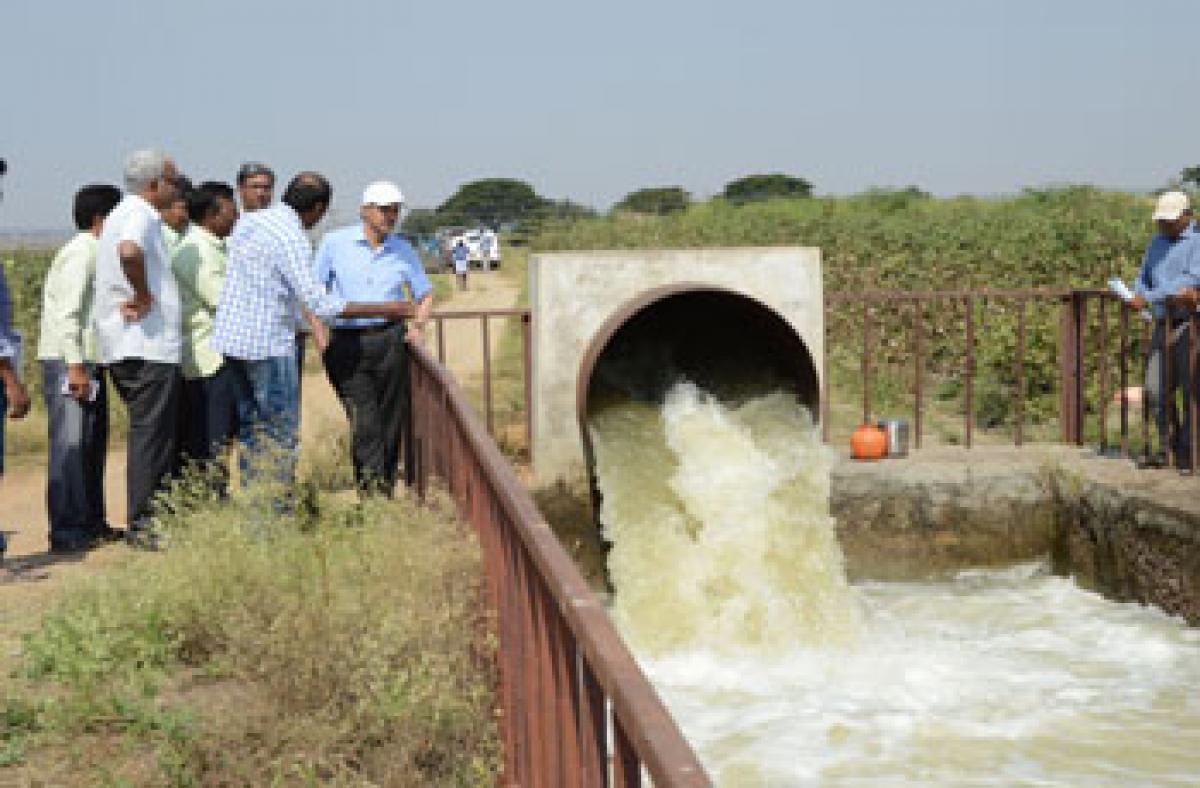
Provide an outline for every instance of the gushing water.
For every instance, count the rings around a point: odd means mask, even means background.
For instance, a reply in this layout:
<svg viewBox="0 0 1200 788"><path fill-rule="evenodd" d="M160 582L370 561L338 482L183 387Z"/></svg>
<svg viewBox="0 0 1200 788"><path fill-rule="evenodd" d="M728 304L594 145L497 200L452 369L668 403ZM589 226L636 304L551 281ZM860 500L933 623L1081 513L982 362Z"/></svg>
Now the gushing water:
<svg viewBox="0 0 1200 788"><path fill-rule="evenodd" d="M663 406L636 402L600 411L592 420L605 535L612 544L608 569L618 592L614 612L625 634L646 653L658 654L707 645L721 649L773 653L807 643L844 643L853 639L860 625L859 605L846 583L840 550L826 506L831 456L813 431L810 418L781 391L728 409L687 382L672 387Z"/></svg>
<svg viewBox="0 0 1200 788"><path fill-rule="evenodd" d="M1150 609L1108 602L1033 564L996 571L967 572L938 583L847 583L827 501L831 459L806 413L780 392L727 407L685 382L670 389L663 405L612 401L594 411L590 424L603 503L601 517L609 541L615 618L706 765L720 785L1192 785L1200 776L1200 633Z"/></svg>

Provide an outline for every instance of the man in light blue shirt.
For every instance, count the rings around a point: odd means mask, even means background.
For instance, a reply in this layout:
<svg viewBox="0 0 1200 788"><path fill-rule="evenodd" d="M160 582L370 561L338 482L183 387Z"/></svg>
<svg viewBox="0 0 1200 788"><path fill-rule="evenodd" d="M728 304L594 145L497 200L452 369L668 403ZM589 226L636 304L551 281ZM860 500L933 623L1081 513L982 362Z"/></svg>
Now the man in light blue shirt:
<svg viewBox="0 0 1200 788"><path fill-rule="evenodd" d="M1189 198L1183 192L1166 192L1158 199L1153 215L1158 231L1147 247L1134 287L1135 296L1129 303L1135 309L1152 307L1155 323L1145 371L1145 399L1154 416L1159 437L1160 455L1151 459L1150 465L1163 465L1172 428L1175 434L1174 448L1177 466L1190 468L1190 409L1185 400L1183 425L1181 429L1175 400L1179 391L1184 391L1186 400L1192 391L1188 353L1191 309L1181 305L1171 306L1170 313L1172 327L1170 338L1166 336L1167 297L1176 296L1200 285L1200 235L1195 226ZM1168 391L1165 383L1169 364L1171 386Z"/></svg>
<svg viewBox="0 0 1200 788"><path fill-rule="evenodd" d="M357 486L365 494L378 493L391 494L396 480L401 436L409 405L406 341L419 341L432 308L432 288L413 246L393 232L404 200L397 185L382 180L367 187L361 200L361 222L327 234L321 242L316 259L317 277L331 294L348 301L391 301L409 298L416 304L413 317L406 325L377 318L337 318L323 359L327 375L346 411L352 427L352 457Z"/></svg>

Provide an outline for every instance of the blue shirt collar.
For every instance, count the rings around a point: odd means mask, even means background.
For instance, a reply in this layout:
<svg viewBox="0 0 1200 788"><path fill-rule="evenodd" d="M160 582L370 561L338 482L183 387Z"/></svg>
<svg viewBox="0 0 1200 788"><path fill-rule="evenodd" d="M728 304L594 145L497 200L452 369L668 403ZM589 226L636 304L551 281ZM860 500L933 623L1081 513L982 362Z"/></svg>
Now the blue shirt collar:
<svg viewBox="0 0 1200 788"><path fill-rule="evenodd" d="M371 247L366 236L365 229L360 222L356 227L353 237L353 242L357 245L361 245L372 251L379 251ZM394 233L388 233L383 239L379 249L391 251L394 247L399 236Z"/></svg>

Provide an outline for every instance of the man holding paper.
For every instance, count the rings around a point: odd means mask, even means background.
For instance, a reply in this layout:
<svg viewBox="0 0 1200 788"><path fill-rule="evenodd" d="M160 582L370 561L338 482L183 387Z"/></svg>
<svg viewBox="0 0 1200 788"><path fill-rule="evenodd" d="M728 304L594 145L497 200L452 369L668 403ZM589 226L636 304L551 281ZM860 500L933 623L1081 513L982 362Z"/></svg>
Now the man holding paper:
<svg viewBox="0 0 1200 788"><path fill-rule="evenodd" d="M1148 246L1134 286L1134 295L1127 303L1136 310L1151 306L1154 319L1154 328L1145 371L1145 399L1155 418L1161 454L1152 459L1151 465L1164 465L1170 426L1175 428L1176 440L1173 448L1178 468L1190 468L1190 408L1185 406L1183 428L1179 429L1179 419L1175 404L1176 392L1183 390L1186 402L1192 390L1188 355L1191 308L1176 304L1170 308L1171 336L1166 337L1167 297L1188 297L1200 286L1200 237L1195 226L1189 198L1182 192L1166 192L1158 198L1153 215L1158 231ZM1166 364L1170 365L1171 391L1165 391Z"/></svg>

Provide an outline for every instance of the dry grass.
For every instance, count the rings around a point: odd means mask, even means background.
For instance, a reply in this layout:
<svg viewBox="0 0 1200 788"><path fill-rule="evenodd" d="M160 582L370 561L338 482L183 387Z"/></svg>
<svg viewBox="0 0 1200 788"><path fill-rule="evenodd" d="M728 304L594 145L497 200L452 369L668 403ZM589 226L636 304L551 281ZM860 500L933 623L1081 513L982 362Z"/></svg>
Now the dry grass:
<svg viewBox="0 0 1200 788"><path fill-rule="evenodd" d="M24 641L21 668L0 693L0 779L70 785L318 784L467 785L492 783L497 763L491 652L494 644L480 606L478 547L446 508L420 508L408 501L335 502L311 497L302 516L276 513L277 490L258 488L224 503L209 500L192 485L176 492L164 521L170 544L166 552L135 555L111 572L76 586Z"/></svg>

